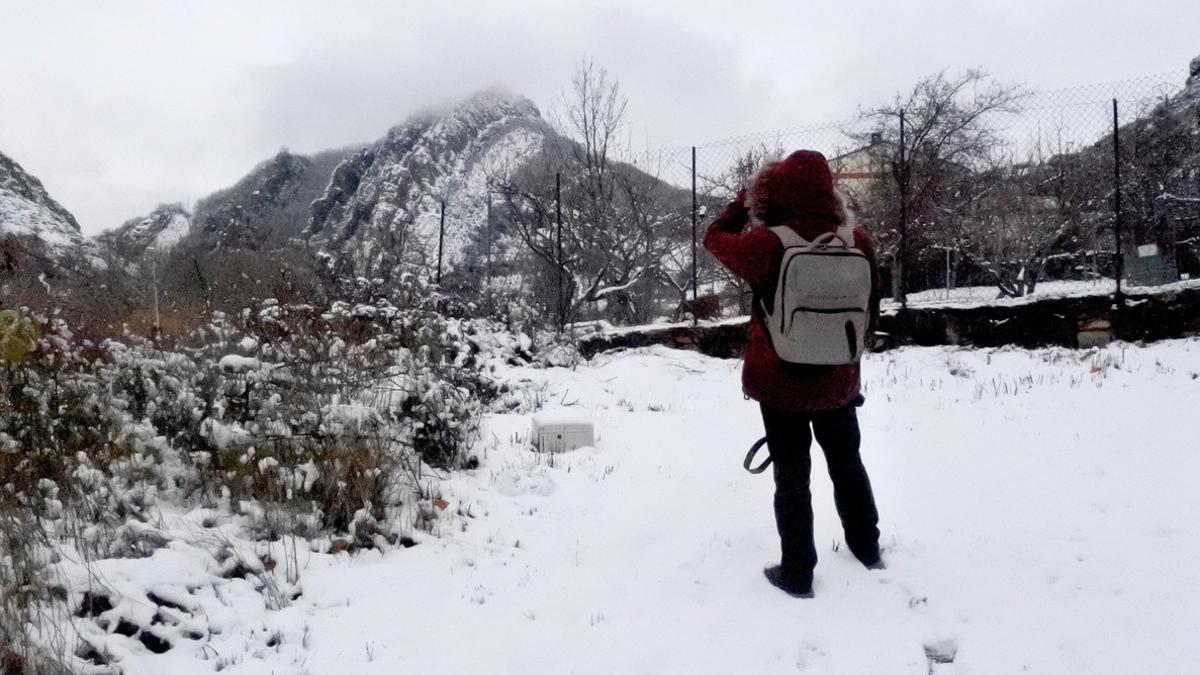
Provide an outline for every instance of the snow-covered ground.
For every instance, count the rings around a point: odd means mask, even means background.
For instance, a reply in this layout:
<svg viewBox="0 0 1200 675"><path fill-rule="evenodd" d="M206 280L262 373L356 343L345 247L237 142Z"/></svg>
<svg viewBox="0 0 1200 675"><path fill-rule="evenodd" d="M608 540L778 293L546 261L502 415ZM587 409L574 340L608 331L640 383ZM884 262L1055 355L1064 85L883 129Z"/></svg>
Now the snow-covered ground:
<svg viewBox="0 0 1200 675"><path fill-rule="evenodd" d="M448 476L439 489L447 506L420 545L385 553L300 553L299 599L274 611L240 579L212 585L203 564L172 546L144 560L122 561L99 571L110 584L156 588L214 634L159 655L133 648L120 662L126 673L545 673L1200 673L1200 577L1195 563L1200 552L1200 463L1193 409L1200 396L1200 339L1093 351L902 349L867 358L863 453L880 505L887 571L866 571L845 550L820 452L815 452L813 489L819 554L814 600L792 600L765 583L760 570L778 559L769 476L749 476L739 466L745 450L761 433L757 410L739 394L739 363L659 348L601 356L579 369L516 369L511 376L531 379L547 410L592 418L600 435L595 447L546 457L529 450L527 415L498 415L488 419L478 469ZM952 663L932 664L927 651L954 658Z"/></svg>
<svg viewBox="0 0 1200 675"><path fill-rule="evenodd" d="M1071 298L1115 294L1116 282L1112 279L1045 281L1038 284L1033 294L1018 298L999 297L997 286L974 286L951 289L935 289L908 294L909 307L952 307L1025 304L1052 298ZM1200 279L1185 279L1174 283L1148 287L1126 284L1124 290L1131 295L1169 292L1200 287ZM897 309L899 304L887 299L882 307L885 311Z"/></svg>

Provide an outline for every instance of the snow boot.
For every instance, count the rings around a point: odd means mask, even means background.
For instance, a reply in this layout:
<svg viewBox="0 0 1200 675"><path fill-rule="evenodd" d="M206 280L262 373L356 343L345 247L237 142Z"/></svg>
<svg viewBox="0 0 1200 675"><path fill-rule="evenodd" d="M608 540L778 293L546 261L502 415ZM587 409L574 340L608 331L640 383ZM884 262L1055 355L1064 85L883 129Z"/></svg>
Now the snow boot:
<svg viewBox="0 0 1200 675"><path fill-rule="evenodd" d="M777 565L763 569L764 575L771 584L794 598L802 598L806 599L814 597L812 587L811 578L806 582L785 575L781 566Z"/></svg>
<svg viewBox="0 0 1200 675"><path fill-rule="evenodd" d="M861 555L857 552L852 552L857 560L865 567L870 570L883 570L887 568L878 545L872 550L865 555Z"/></svg>

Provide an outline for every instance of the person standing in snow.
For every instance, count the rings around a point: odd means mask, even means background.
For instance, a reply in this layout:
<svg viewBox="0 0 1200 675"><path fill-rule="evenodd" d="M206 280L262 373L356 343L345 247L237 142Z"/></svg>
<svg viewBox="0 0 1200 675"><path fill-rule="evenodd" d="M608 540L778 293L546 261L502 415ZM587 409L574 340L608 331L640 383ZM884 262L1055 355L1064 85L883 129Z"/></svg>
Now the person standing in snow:
<svg viewBox="0 0 1200 675"><path fill-rule="evenodd" d="M848 548L866 568L881 569L877 510L867 472L860 457L860 434L856 410L862 402L859 364L831 365L802 365L783 361L771 345L763 307L772 307L785 246L769 227L785 226L810 243L826 232L835 232L851 217L834 188L832 173L823 154L801 149L781 161L766 164L706 230L703 246L730 271L749 284L756 299L744 355L743 393L760 404L775 480L774 510L782 551L780 564L763 570L770 583L795 597L812 597L813 571L817 561L810 487L810 447L814 437L824 451ZM870 262L872 289L867 334L872 336L877 320L880 294L873 239L862 229L853 228L854 245Z"/></svg>

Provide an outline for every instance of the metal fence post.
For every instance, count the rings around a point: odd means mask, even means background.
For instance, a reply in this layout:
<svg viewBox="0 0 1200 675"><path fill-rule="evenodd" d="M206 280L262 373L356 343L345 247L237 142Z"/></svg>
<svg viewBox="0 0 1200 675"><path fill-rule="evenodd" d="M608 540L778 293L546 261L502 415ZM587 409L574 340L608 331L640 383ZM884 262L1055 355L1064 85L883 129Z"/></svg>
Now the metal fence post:
<svg viewBox="0 0 1200 675"><path fill-rule="evenodd" d="M1112 101L1113 121L1114 182L1114 230L1116 250L1116 289L1115 300L1119 309L1123 305L1123 293L1124 253L1122 225L1121 184L1120 166L1121 162L1120 151L1118 100L1114 97Z"/></svg>
<svg viewBox="0 0 1200 675"><path fill-rule="evenodd" d="M445 224L445 210L446 206L444 198L440 203L440 217L439 234L438 255L436 283L440 285L442 277Z"/></svg>
<svg viewBox="0 0 1200 675"><path fill-rule="evenodd" d="M897 295L902 309L907 309L907 264L908 238L907 234L908 218L908 169L906 161L905 110L899 109L899 169L898 173L900 201L900 237L897 275L898 273Z"/></svg>
<svg viewBox="0 0 1200 675"><path fill-rule="evenodd" d="M691 147L691 195L692 199L691 212L692 238L691 264L692 288L692 305L693 325L698 324L697 306L698 277L697 266L697 219L698 213L696 161L696 146Z"/></svg>
<svg viewBox="0 0 1200 675"><path fill-rule="evenodd" d="M556 214L556 259L558 290L557 308L558 322L558 332L562 332L565 327L565 314L564 291L562 235L562 212L561 189L561 173L556 173L556 190L555 194Z"/></svg>

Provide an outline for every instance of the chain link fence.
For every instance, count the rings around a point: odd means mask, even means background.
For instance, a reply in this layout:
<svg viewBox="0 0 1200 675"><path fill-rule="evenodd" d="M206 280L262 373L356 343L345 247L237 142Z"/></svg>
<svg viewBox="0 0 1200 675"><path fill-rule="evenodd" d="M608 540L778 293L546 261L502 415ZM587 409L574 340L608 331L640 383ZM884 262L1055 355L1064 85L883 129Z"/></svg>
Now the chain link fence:
<svg viewBox="0 0 1200 675"><path fill-rule="evenodd" d="M471 296L488 309L508 295L524 293L549 325L601 319L624 324L741 316L751 309L750 291L701 247L704 229L764 163L803 148L820 151L829 159L837 183L857 221L876 238L881 280L896 304L975 303L1032 295L1119 295L1128 287L1166 285L1200 276L1200 76L1178 71L1131 80L1036 93L968 74L928 78L884 105L862 106L847 118L826 124L764 132L682 147L608 151L613 165L603 186L588 157L564 157L524 176L523 182L492 182L479 194L438 204L437 257L428 261L430 279ZM622 208L599 209L596 193L614 189ZM464 223L487 223L479 240L452 234L472 231ZM452 274L442 276L443 247L446 255ZM559 154L579 153L564 145Z"/></svg>
<svg viewBox="0 0 1200 675"><path fill-rule="evenodd" d="M852 118L830 124L753 134L699 145L630 153L621 159L694 198L678 219L696 220L695 238L702 238L704 228L764 162L802 148L817 150L829 158L837 182L861 223L878 241L882 276L899 302L972 301L1037 293L1120 294L1119 277L1125 286L1155 286L1200 276L1200 81L1186 87L1187 73L1173 72L1134 80L1032 93L1011 89L1006 103L987 110L982 82L970 82L953 93L962 109L985 108L973 119L951 116L938 120L926 107L930 91L898 97L895 106L864 109ZM662 315L712 317L746 313L749 293L697 244L681 241L673 265L687 269L673 290L656 298ZM971 124L969 136L954 136L954 124ZM972 144L966 151L937 144ZM908 129L900 130L902 109Z"/></svg>

